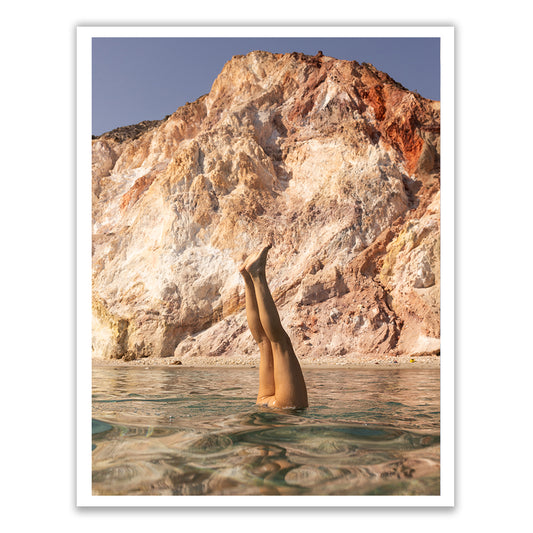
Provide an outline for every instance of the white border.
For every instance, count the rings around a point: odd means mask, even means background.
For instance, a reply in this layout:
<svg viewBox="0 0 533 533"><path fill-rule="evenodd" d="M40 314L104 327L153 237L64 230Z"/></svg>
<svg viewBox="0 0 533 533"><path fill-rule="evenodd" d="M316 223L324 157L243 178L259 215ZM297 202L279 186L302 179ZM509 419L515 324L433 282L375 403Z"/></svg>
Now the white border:
<svg viewBox="0 0 533 533"><path fill-rule="evenodd" d="M301 507L449 507L454 505L455 464L454 459L454 217L454 27L325 27L317 26L295 27L245 27L235 26L213 27L81 27L77 28L77 312L77 478L77 507L204 507L246 507L250 506ZM91 152L90 146L92 94L91 41L94 37L439 37L441 41L441 218L441 290L441 350L443 354L441 365L441 494L437 496L93 496L91 492L91 305Z"/></svg>

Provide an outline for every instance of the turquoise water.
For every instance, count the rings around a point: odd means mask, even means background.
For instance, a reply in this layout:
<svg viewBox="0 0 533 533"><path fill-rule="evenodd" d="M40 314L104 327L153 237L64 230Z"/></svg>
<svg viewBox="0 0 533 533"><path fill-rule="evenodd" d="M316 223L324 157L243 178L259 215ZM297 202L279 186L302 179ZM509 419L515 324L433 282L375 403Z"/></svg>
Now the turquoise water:
<svg viewBox="0 0 533 533"><path fill-rule="evenodd" d="M329 495L440 494L440 385L438 369L304 368L310 404L306 410L282 411L254 406L258 382L257 368L192 368L178 367L102 367L93 369L93 426L92 445L93 491L94 495Z"/></svg>

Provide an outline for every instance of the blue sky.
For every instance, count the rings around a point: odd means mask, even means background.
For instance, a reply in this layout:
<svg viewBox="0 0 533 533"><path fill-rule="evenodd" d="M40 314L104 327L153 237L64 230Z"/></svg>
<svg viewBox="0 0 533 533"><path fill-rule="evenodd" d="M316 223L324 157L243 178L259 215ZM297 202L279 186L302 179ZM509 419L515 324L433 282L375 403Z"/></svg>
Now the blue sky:
<svg viewBox="0 0 533 533"><path fill-rule="evenodd" d="M209 91L214 81L226 62L234 55L245 54L254 50L287 53L295 51L313 55L320 49L326 55L341 59L371 63L410 90L417 91L426 98L440 100L440 38L387 38L383 37L367 38L354 37L348 38L239 38L158 38L147 37L143 38L93 38L92 132L96 136L120 126L135 124L144 120L156 120L172 113L187 102L191 102Z"/></svg>

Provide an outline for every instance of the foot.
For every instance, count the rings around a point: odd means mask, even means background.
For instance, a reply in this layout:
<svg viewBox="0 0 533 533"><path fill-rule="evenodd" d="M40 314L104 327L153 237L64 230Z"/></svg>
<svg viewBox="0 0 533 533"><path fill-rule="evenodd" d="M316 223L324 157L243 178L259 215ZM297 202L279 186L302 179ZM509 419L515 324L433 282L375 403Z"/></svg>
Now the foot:
<svg viewBox="0 0 533 533"><path fill-rule="evenodd" d="M262 248L259 252L253 255L246 261L245 266L246 271L252 276L255 276L265 272L266 262L268 252L273 244L269 243Z"/></svg>

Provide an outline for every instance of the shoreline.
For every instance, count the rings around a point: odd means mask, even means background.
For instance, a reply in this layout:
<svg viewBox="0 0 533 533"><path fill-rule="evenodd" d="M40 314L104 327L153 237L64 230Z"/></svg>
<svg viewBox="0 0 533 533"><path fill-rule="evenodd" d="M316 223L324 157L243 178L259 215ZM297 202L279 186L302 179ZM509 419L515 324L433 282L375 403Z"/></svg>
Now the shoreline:
<svg viewBox="0 0 533 533"><path fill-rule="evenodd" d="M401 355L397 356L379 355L367 355L369 356L332 357L312 358L300 357L299 361L302 368L337 368L341 367L350 368L418 368L440 368L440 355ZM222 368L226 367L239 368L259 368L259 356L224 357L202 356L195 356L178 359L174 357L162 358L146 358L128 361L120 359L110 359L92 358L92 366L96 368L105 367L160 367L193 368Z"/></svg>

